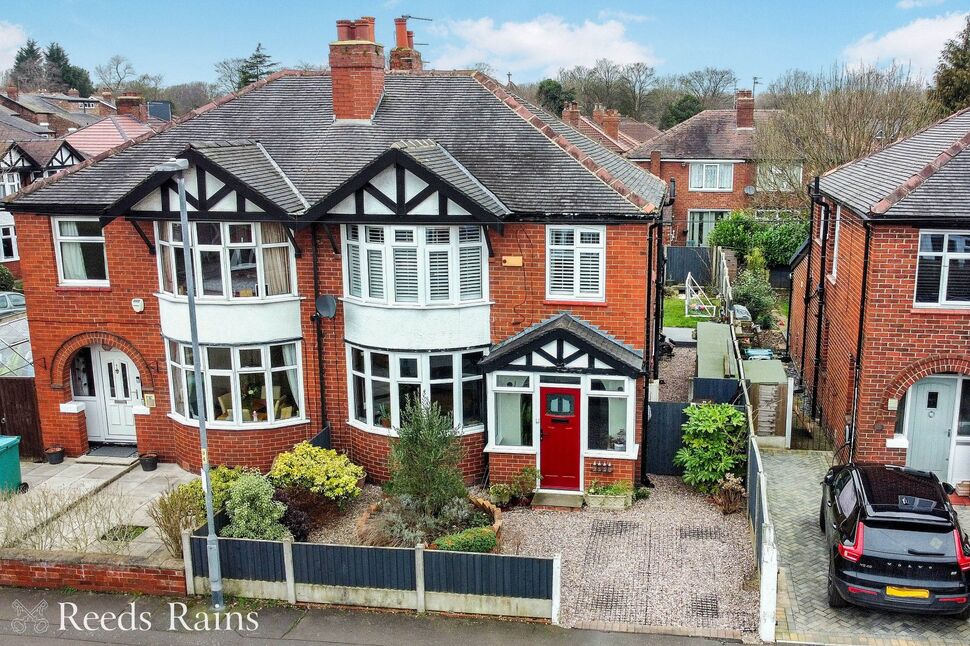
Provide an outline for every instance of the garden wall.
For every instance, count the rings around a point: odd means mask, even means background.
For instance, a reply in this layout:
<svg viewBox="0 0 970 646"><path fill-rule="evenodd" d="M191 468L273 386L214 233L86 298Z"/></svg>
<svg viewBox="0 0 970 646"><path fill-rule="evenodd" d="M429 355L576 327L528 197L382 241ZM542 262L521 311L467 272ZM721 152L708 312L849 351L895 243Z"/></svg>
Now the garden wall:
<svg viewBox="0 0 970 646"><path fill-rule="evenodd" d="M81 556L71 553L59 554L47 552L35 554L31 551L17 550L15 554L0 554L0 586L53 589L67 587L88 591L119 593L136 593L152 595L170 595L181 596L186 593L186 582L183 570L174 568L151 567L125 563L118 557Z"/></svg>

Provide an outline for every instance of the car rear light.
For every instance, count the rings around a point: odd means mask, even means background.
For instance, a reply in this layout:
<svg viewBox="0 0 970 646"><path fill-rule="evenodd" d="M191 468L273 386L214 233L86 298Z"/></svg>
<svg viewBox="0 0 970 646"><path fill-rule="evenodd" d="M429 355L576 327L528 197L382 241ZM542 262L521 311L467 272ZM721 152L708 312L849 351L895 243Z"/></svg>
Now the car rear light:
<svg viewBox="0 0 970 646"><path fill-rule="evenodd" d="M969 597L963 596L959 597L942 597L938 599L941 602L966 603Z"/></svg>
<svg viewBox="0 0 970 646"><path fill-rule="evenodd" d="M847 586L848 593L855 594L878 595L877 591L860 588L853 586Z"/></svg>
<svg viewBox="0 0 970 646"><path fill-rule="evenodd" d="M863 554L864 536L864 525L860 520L857 524L854 542L850 546L840 542L837 547L839 554L845 559L855 563L859 562Z"/></svg>
<svg viewBox="0 0 970 646"><path fill-rule="evenodd" d="M966 554L959 530L955 528L953 534L956 544L957 563L961 571L970 571L970 555Z"/></svg>

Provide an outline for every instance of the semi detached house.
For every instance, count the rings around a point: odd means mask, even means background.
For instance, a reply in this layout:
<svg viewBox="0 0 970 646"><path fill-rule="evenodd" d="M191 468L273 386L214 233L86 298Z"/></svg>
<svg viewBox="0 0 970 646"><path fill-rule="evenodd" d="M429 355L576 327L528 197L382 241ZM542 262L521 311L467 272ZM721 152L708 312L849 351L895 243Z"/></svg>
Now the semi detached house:
<svg viewBox="0 0 970 646"><path fill-rule="evenodd" d="M212 462L268 468L276 454L322 431L329 421L332 447L346 452L377 481L387 478L387 453L407 398L420 396L452 414L466 447L465 476L501 481L528 464L540 467L543 487L578 490L594 475L601 481L638 477L646 371L651 368L654 235L666 192L664 183L478 73L423 71L403 18L398 20L389 71L371 18L338 22L328 73L281 72L197 110L175 123L24 189L13 201L23 260L44 441L77 456L96 442L130 443L194 470L200 465L195 389L204 388ZM202 375L193 372L182 246L190 238L198 301ZM173 176L151 170L171 157L185 158L190 231L178 226L178 198ZM333 319L314 317L317 295L334 295L339 303Z"/></svg>

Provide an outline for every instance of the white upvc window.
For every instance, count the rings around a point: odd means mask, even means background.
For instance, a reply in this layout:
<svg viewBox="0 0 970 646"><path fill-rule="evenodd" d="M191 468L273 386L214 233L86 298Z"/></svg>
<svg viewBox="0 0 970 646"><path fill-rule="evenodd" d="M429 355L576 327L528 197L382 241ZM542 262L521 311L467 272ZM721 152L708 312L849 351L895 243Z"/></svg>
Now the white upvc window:
<svg viewBox="0 0 970 646"><path fill-rule="evenodd" d="M729 214L731 211L723 210L688 210L688 231L687 246L706 246L711 232L718 221Z"/></svg>
<svg viewBox="0 0 970 646"><path fill-rule="evenodd" d="M367 303L409 306L432 305L452 305L481 302L487 298L487 272L485 239L481 227L476 225L442 226L343 225L343 242L346 260L344 275L344 292L347 297Z"/></svg>
<svg viewBox="0 0 970 646"><path fill-rule="evenodd" d="M20 190L21 186L20 174L13 170L12 172L0 173L0 198L13 194Z"/></svg>
<svg viewBox="0 0 970 646"><path fill-rule="evenodd" d="M696 191L728 192L733 190L733 174L734 164L729 162L692 162L690 166L689 183L688 190Z"/></svg>
<svg viewBox="0 0 970 646"><path fill-rule="evenodd" d="M197 222L190 223L196 296L201 299L215 299L250 302L254 299L268 299L296 295L296 286L294 253L283 224L277 223L241 223ZM156 222L156 238L158 247L159 287L161 292L175 296L186 296L187 284L184 268L181 225L176 222Z"/></svg>
<svg viewBox="0 0 970 646"><path fill-rule="evenodd" d="M966 231L952 232L948 231L920 232L914 302L918 306L970 307L970 232Z"/></svg>
<svg viewBox="0 0 970 646"><path fill-rule="evenodd" d="M546 297L551 300L576 300L605 301L605 259L606 229L602 226L551 226L546 226Z"/></svg>
<svg viewBox="0 0 970 646"><path fill-rule="evenodd" d="M835 220L833 241L832 262L832 268L829 277L834 282L837 278L837 271L838 267L841 227L841 205L837 205L835 212Z"/></svg>
<svg viewBox="0 0 970 646"><path fill-rule="evenodd" d="M482 431L484 420L484 379L477 366L484 355L482 349L456 352L423 352L371 350L347 344L349 416L350 424L369 431L393 435L403 422L402 415L409 401L423 400L438 404L443 414L451 416L455 427L468 432Z"/></svg>
<svg viewBox="0 0 970 646"><path fill-rule="evenodd" d="M302 370L299 340L291 342L237 347L213 345L200 346L207 423L217 428L283 425L304 421ZM167 339L166 348L169 370L172 416L182 420L199 420L196 393L197 382L194 371L191 345Z"/></svg>
<svg viewBox="0 0 970 646"><path fill-rule="evenodd" d="M15 226L12 224L0 226L0 261L4 262L18 260L19 256Z"/></svg>
<svg viewBox="0 0 970 646"><path fill-rule="evenodd" d="M490 441L491 446L506 448L510 447L535 448L534 419L535 397L533 393L533 382L535 376L528 373L493 373L492 378Z"/></svg>
<svg viewBox="0 0 970 646"><path fill-rule="evenodd" d="M104 234L97 217L54 217L52 222L56 260L60 284L71 286L109 286Z"/></svg>

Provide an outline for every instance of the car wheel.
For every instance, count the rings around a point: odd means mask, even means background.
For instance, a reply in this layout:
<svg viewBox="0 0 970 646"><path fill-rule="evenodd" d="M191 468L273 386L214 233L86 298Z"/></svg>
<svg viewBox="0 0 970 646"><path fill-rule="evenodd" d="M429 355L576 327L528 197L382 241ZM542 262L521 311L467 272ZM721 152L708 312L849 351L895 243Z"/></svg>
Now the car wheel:
<svg viewBox="0 0 970 646"><path fill-rule="evenodd" d="M847 601L842 597L830 576L827 583L827 594L829 607L834 608L841 608L847 606Z"/></svg>
<svg viewBox="0 0 970 646"><path fill-rule="evenodd" d="M826 520L825 515L825 505L824 500L820 503L819 516L818 520L819 524L819 529L821 533L825 534L825 524Z"/></svg>

